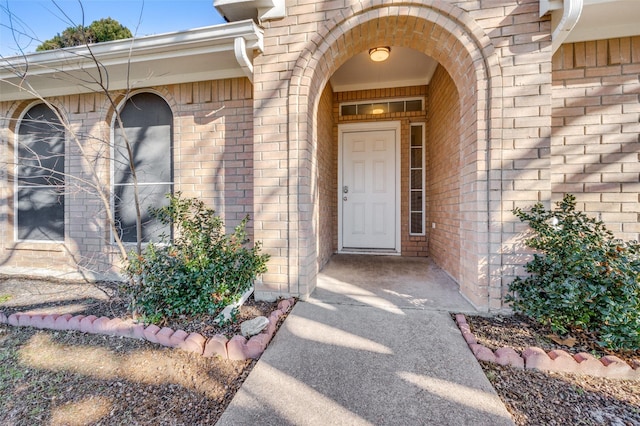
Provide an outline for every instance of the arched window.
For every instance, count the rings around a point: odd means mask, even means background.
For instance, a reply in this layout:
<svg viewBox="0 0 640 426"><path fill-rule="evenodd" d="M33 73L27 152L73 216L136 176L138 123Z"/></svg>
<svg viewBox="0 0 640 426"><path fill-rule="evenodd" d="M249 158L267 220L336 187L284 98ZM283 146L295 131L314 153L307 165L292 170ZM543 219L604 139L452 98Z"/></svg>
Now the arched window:
<svg viewBox="0 0 640 426"><path fill-rule="evenodd" d="M133 168L137 177L138 184L142 226L142 241L146 242L158 239L160 234L171 235L171 226L164 226L150 216L149 209L162 206L168 203L165 195L172 192L173 183L172 154L173 126L173 116L170 108L162 98L152 93L141 93L133 96L127 100L120 113L123 130L116 119L114 126L113 185L115 219L123 242L136 242L136 207L134 201ZM129 147L131 152L130 162Z"/></svg>
<svg viewBox="0 0 640 426"><path fill-rule="evenodd" d="M16 156L16 175L15 219L17 240L25 241L64 241L65 228L64 214L65 132L54 111L44 104L38 104L29 109L19 123Z"/></svg>

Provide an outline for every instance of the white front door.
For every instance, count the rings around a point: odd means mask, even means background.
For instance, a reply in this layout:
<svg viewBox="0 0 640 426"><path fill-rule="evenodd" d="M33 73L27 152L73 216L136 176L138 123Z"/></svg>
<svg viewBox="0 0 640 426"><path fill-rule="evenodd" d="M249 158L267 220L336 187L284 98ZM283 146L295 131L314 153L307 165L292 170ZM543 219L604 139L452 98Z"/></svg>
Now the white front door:
<svg viewBox="0 0 640 426"><path fill-rule="evenodd" d="M341 146L342 166L340 193L341 213L341 249L376 249L398 251L398 207L397 144L398 129L341 131L342 142Z"/></svg>

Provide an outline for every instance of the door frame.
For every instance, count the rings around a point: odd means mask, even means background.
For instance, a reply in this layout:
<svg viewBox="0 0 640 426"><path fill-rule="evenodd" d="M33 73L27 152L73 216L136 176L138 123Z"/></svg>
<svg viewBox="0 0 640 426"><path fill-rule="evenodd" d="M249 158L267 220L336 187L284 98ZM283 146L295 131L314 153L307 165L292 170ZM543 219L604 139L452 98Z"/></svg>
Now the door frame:
<svg viewBox="0 0 640 426"><path fill-rule="evenodd" d="M345 133L391 130L395 131L395 218L395 249L391 251L387 250L376 251L375 249L367 250L358 250L357 253L378 254L401 254L401 144L401 121L379 121L377 122L365 122L341 124L338 125L338 186L337 190L338 208L338 253L352 253L357 251L351 250L344 250L343 243L343 218L342 195L343 181L343 136Z"/></svg>

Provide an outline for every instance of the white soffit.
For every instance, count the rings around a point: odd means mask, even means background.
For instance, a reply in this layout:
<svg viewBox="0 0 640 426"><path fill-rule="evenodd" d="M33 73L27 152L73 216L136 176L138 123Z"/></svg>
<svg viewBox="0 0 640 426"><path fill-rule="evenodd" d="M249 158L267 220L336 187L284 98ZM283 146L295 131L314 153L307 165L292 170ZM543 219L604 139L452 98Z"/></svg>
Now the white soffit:
<svg viewBox="0 0 640 426"><path fill-rule="evenodd" d="M246 76L246 70L239 64L234 51L235 38L242 38L251 59L254 51L263 52L263 31L250 20L177 32L101 43L90 46L90 50L85 46L41 52L20 56L0 58L0 101L27 99L35 98L33 92L43 97L48 97L84 93L100 90L93 80L99 77L99 69L91 59L92 54L102 66L102 76L110 91L162 85L240 77ZM25 72L26 78L20 80Z"/></svg>
<svg viewBox="0 0 640 426"><path fill-rule="evenodd" d="M285 0L214 0L213 5L226 20L231 22L236 21L251 19L262 21L274 19L281 19L286 15L285 4Z"/></svg>
<svg viewBox="0 0 640 426"><path fill-rule="evenodd" d="M580 17L576 25L567 38L565 42L574 42L622 37L640 35L640 0L584 0L584 6Z"/></svg>
<svg viewBox="0 0 640 426"><path fill-rule="evenodd" d="M383 62L373 62L370 58L367 51L359 53L350 59L339 68L330 79L330 83L334 92L364 90L421 85L428 85L438 64L435 60L414 49L392 46L389 59Z"/></svg>

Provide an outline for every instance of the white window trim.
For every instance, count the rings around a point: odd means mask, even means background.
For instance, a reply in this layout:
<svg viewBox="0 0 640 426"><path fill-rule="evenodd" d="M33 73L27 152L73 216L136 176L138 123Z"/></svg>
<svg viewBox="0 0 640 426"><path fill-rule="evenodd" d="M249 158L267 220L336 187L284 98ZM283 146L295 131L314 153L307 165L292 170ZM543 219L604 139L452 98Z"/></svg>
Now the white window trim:
<svg viewBox="0 0 640 426"><path fill-rule="evenodd" d="M344 102L340 103L338 108L339 116L343 116L342 111L343 106L363 105L374 104L382 104L387 103L400 102L421 101L421 110L424 111L425 105L425 97L421 96L416 97L403 97L393 98L371 99L366 99L354 101ZM377 113L372 115L378 115Z"/></svg>
<svg viewBox="0 0 640 426"><path fill-rule="evenodd" d="M426 203L425 196L426 190L425 171L425 162L426 158L425 151L425 141L426 137L425 130L426 128L425 123L414 123L410 125L409 139L411 136L411 127L420 127L422 136L421 153L422 157L421 162L422 167L420 168L421 172L422 185L422 200L421 213L422 233L415 233L411 232L412 214L419 212L411 210L411 198L412 192L415 192L411 186L411 172L419 169L411 167L411 163L413 146L411 145L411 141L409 141L409 180L408 178L409 186L409 206L408 210L409 216L409 235L414 236L422 236L426 235L426 227L425 218L426 214L425 209Z"/></svg>

